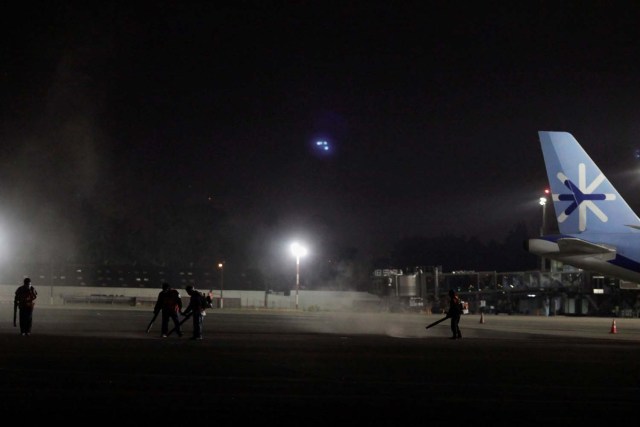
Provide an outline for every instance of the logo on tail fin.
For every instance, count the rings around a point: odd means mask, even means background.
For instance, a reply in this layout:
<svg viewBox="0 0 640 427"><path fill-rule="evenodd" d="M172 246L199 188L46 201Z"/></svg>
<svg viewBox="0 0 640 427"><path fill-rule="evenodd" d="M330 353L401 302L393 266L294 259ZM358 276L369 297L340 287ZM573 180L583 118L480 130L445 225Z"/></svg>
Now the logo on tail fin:
<svg viewBox="0 0 640 427"><path fill-rule="evenodd" d="M570 194L552 194L553 201L567 201L572 203L557 217L559 223L564 222L577 208L579 216L579 231L585 231L587 223L587 209L591 210L600 221L607 222L608 217L593 201L609 200L610 201L615 200L615 194L599 193L593 193L605 180L605 176L601 173L587 186L586 169L584 162L579 164L578 187L562 172L558 172L557 177L571 192Z"/></svg>

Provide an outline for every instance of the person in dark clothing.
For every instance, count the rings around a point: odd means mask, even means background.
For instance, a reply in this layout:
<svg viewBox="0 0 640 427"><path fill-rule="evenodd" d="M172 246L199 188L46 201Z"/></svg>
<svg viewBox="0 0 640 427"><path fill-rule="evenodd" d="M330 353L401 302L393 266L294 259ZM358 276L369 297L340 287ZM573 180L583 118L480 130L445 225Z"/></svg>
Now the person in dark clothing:
<svg viewBox="0 0 640 427"><path fill-rule="evenodd" d="M162 290L159 294L154 309L154 316L161 312L161 337L167 337L169 332L169 320L171 319L175 327L175 330L179 337L183 335L181 328L178 316L182 309L182 301L178 290L171 288L168 283L163 283Z"/></svg>
<svg viewBox="0 0 640 427"><path fill-rule="evenodd" d="M187 293L190 297L190 301L187 307L182 314L185 316L192 315L193 331L192 340L203 340L203 318L205 314L205 307L203 307L202 300L200 292L191 285L187 285L185 289Z"/></svg>
<svg viewBox="0 0 640 427"><path fill-rule="evenodd" d="M451 327L452 335L451 339L461 339L462 335L459 326L460 319L462 314L462 304L460 298L454 290L449 290L449 299L450 297L449 309L447 313L447 317L451 318Z"/></svg>
<svg viewBox="0 0 640 427"><path fill-rule="evenodd" d="M19 320L21 335L24 336L29 336L31 333L33 316L33 312L37 295L35 288L31 284L31 278L24 278L22 286L18 287L15 293L14 304L14 326L16 326L15 319L15 310L19 308Z"/></svg>

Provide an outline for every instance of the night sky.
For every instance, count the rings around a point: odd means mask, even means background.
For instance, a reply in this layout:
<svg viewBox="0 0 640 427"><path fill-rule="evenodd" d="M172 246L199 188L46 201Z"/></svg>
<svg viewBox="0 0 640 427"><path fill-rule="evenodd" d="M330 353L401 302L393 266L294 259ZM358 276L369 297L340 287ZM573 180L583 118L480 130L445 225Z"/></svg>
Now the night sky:
<svg viewBox="0 0 640 427"><path fill-rule="evenodd" d="M571 131L634 209L639 209L636 149L640 148L640 7L634 2L483 2L471 6L470 2L230 2L228 6L194 2L160 1L156 2L28 2L3 15L0 60L0 208L4 256L45 257L52 251L72 255L78 251L78 231L88 220L86 216L117 218L121 233L147 229L163 207L209 204L245 235L258 236L265 252L298 237L312 247L322 240L356 248L364 257L383 256L399 237L452 234L499 241L520 221L537 234L542 212L537 201L547 183L537 134L539 130ZM101 238L120 240L116 227ZM328 151L315 144L326 140Z"/></svg>

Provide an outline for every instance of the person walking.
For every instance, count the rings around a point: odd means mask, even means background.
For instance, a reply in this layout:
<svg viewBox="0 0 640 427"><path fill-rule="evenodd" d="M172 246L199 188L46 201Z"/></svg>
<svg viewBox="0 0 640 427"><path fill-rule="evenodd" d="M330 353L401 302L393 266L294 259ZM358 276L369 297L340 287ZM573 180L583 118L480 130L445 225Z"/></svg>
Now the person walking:
<svg viewBox="0 0 640 427"><path fill-rule="evenodd" d="M205 314L205 308L203 304L203 298L200 292L191 285L187 285L185 289L190 298L189 303L183 313L182 311L183 316L192 316L193 330L193 334L191 340L203 340L203 318Z"/></svg>
<svg viewBox="0 0 640 427"><path fill-rule="evenodd" d="M183 335L178 315L182 309L182 301L178 290L172 288L166 281L162 286L162 290L159 294L154 309L154 316L161 312L161 335L164 339L168 336L169 330L169 320L173 320L174 328L179 337Z"/></svg>
<svg viewBox="0 0 640 427"><path fill-rule="evenodd" d="M459 326L460 319L462 314L462 304L460 299L456 292L452 288L449 292L449 296L450 300L449 305L449 309L447 313L447 317L451 318L451 327L452 335L451 339L461 339L462 335Z"/></svg>
<svg viewBox="0 0 640 427"><path fill-rule="evenodd" d="M32 328L33 312L37 295L35 288L31 284L31 279L27 277L23 281L23 285L17 288L15 292L14 305L14 328L16 325L16 310L19 310L19 319L20 331L22 336L30 336Z"/></svg>

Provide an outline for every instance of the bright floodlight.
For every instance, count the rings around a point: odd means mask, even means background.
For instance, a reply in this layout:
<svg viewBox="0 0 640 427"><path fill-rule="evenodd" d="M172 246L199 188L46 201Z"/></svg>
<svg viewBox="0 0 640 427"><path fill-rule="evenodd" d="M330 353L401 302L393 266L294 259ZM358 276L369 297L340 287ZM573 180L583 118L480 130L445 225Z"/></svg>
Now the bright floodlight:
<svg viewBox="0 0 640 427"><path fill-rule="evenodd" d="M307 249L299 244L297 243L292 243L291 246L291 250L293 255L297 258L304 257L307 253Z"/></svg>
<svg viewBox="0 0 640 427"><path fill-rule="evenodd" d="M295 306L296 310L298 309L299 301L300 272L299 271L300 262L300 258L307 254L307 249L296 242L291 244L291 250L293 254L296 258L296 284L295 288L296 292Z"/></svg>
<svg viewBox="0 0 640 427"><path fill-rule="evenodd" d="M539 199L539 203L542 207L543 206L546 204L547 200L547 198L545 197L540 197Z"/></svg>

